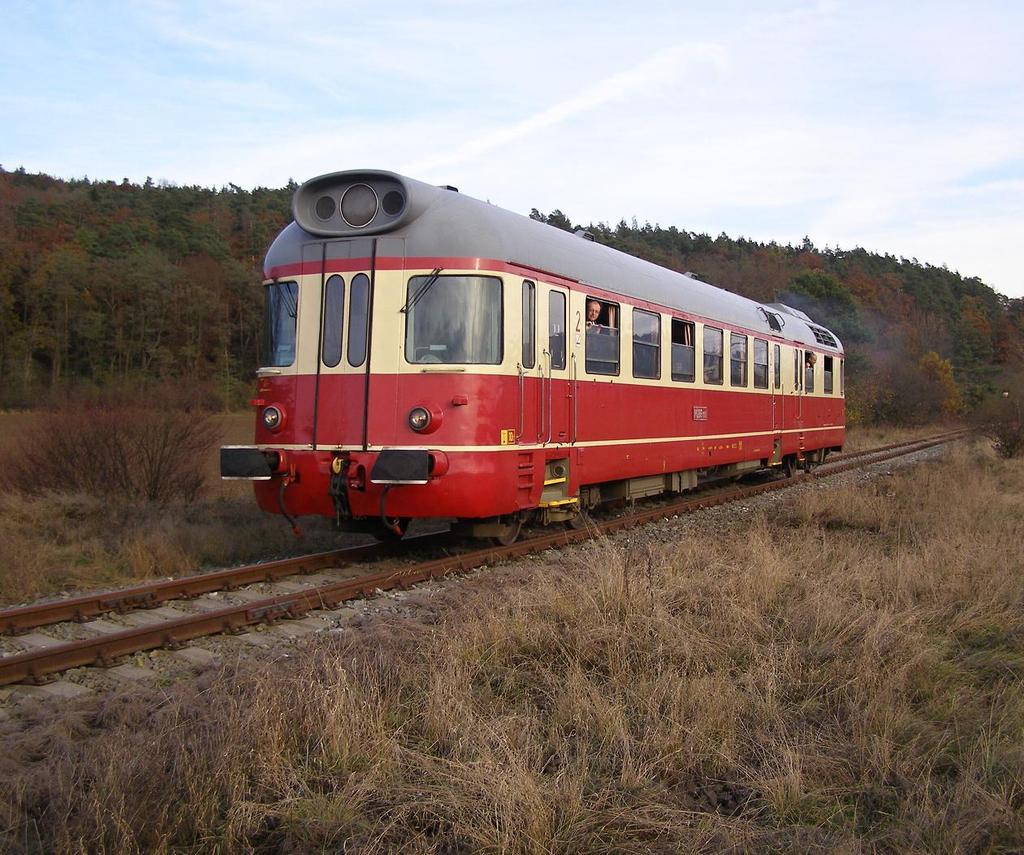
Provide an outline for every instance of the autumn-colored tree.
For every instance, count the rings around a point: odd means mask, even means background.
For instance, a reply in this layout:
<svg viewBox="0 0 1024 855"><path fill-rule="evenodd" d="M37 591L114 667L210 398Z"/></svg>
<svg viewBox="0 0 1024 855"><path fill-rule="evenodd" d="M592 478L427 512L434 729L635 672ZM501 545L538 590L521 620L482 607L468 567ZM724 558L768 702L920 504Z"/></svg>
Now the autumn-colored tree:
<svg viewBox="0 0 1024 855"><path fill-rule="evenodd" d="M140 186L126 181L63 180L0 168L0 406L29 406L70 386L100 388L112 385L153 386L181 377L192 388L216 389L222 406L242 402L255 370L262 310L259 282L262 257L276 233L289 222L294 181L282 188L180 187L148 180ZM978 280L911 260L854 249L818 249L808 237L798 247L691 231L642 221L585 225L598 242L682 272L691 271L714 284L766 303L779 297L840 335L846 350L848 413L864 421L916 419L930 408L919 401L923 390L933 390L941 413L947 380L955 381L965 400L978 402L998 371L1024 362L1024 301L1005 300ZM530 216L567 231L578 228L561 209L547 214L534 210ZM930 350L951 365L949 371L926 358Z"/></svg>
<svg viewBox="0 0 1024 855"><path fill-rule="evenodd" d="M935 351L928 351L921 358L918 364L926 389L926 397L930 398L929 405L933 406L937 399L940 413L946 416L956 416L963 410L963 400L961 391L953 376L952 364L950 360L941 358Z"/></svg>

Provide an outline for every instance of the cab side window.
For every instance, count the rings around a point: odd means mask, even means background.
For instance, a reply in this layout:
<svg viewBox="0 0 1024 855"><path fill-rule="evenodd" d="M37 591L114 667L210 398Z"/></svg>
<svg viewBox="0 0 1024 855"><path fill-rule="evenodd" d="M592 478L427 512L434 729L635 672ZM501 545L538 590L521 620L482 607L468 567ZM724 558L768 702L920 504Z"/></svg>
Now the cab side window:
<svg viewBox="0 0 1024 855"><path fill-rule="evenodd" d="M549 349L551 364L551 369L564 369L566 365L566 298L564 292L552 290L549 294Z"/></svg>
<svg viewBox="0 0 1024 855"><path fill-rule="evenodd" d="M522 368L532 368L535 364L535 342L536 290L535 285L532 281L524 280L522 287Z"/></svg>

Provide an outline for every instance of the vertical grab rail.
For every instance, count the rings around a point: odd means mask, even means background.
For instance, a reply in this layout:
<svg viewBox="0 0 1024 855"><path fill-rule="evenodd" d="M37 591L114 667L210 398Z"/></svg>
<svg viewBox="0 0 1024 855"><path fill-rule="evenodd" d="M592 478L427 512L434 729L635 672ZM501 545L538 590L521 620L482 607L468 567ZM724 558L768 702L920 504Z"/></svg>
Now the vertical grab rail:
<svg viewBox="0 0 1024 855"><path fill-rule="evenodd" d="M548 444L551 442L553 427L553 390L552 361L549 354L548 365L547 394L547 430L544 444Z"/></svg>
<svg viewBox="0 0 1024 855"><path fill-rule="evenodd" d="M800 426L802 430L804 426L804 376L806 373L804 366L804 360L806 357L803 350L797 350L797 418L800 419Z"/></svg>
<svg viewBox="0 0 1024 855"><path fill-rule="evenodd" d="M570 443L575 443L577 439L578 409L577 410L578 392L577 360L575 350L571 356L571 375L569 387L572 401L571 416Z"/></svg>
<svg viewBox="0 0 1024 855"><path fill-rule="evenodd" d="M525 430L525 397L524 384L525 372L521 363L517 363L518 383L519 417L519 425L516 436L517 443L521 441Z"/></svg>
<svg viewBox="0 0 1024 855"><path fill-rule="evenodd" d="M547 409L546 405L545 392L544 361L550 366L550 352L545 348L542 352L542 362L540 366L540 381L539 388L540 392L538 425L537 440L543 444L543 440L545 421Z"/></svg>

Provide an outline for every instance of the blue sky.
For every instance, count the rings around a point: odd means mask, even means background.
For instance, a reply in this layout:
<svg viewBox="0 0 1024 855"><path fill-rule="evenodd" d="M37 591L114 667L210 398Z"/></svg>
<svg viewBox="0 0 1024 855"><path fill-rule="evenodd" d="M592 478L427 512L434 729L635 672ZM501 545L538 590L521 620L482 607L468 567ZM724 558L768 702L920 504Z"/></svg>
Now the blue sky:
<svg viewBox="0 0 1024 855"><path fill-rule="evenodd" d="M0 164L67 177L155 179L183 184L273 186L348 167L385 168L444 185L519 212L560 208L576 222L638 219L709 233L797 243L807 234L818 246L860 247L910 257L979 277L1005 295L1024 296L1024 267L1015 251L1024 241L1024 2L909 2L898 4L836 0L753 2L483 2L416 2L60 3L7 1L1 6L7 35L0 59Z"/></svg>

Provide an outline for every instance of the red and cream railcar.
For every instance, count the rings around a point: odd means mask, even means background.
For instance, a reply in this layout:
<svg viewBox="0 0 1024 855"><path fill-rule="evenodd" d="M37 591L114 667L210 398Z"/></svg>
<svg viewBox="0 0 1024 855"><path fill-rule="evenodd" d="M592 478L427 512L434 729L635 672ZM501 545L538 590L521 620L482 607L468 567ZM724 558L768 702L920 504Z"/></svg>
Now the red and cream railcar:
<svg viewBox="0 0 1024 855"><path fill-rule="evenodd" d="M459 194L384 171L350 171L318 177L298 188L293 201L294 221L275 240L265 261L266 325L258 381L255 446L222 448L222 476L252 478L261 507L290 516L323 515L351 525L379 523L395 533L412 517L455 518L482 535L512 538L525 516L571 521L599 502L691 489L701 477L730 475L772 466L812 465L844 442L843 353L838 338L800 312L780 304L764 305L600 245L584 234L572 234Z"/></svg>

